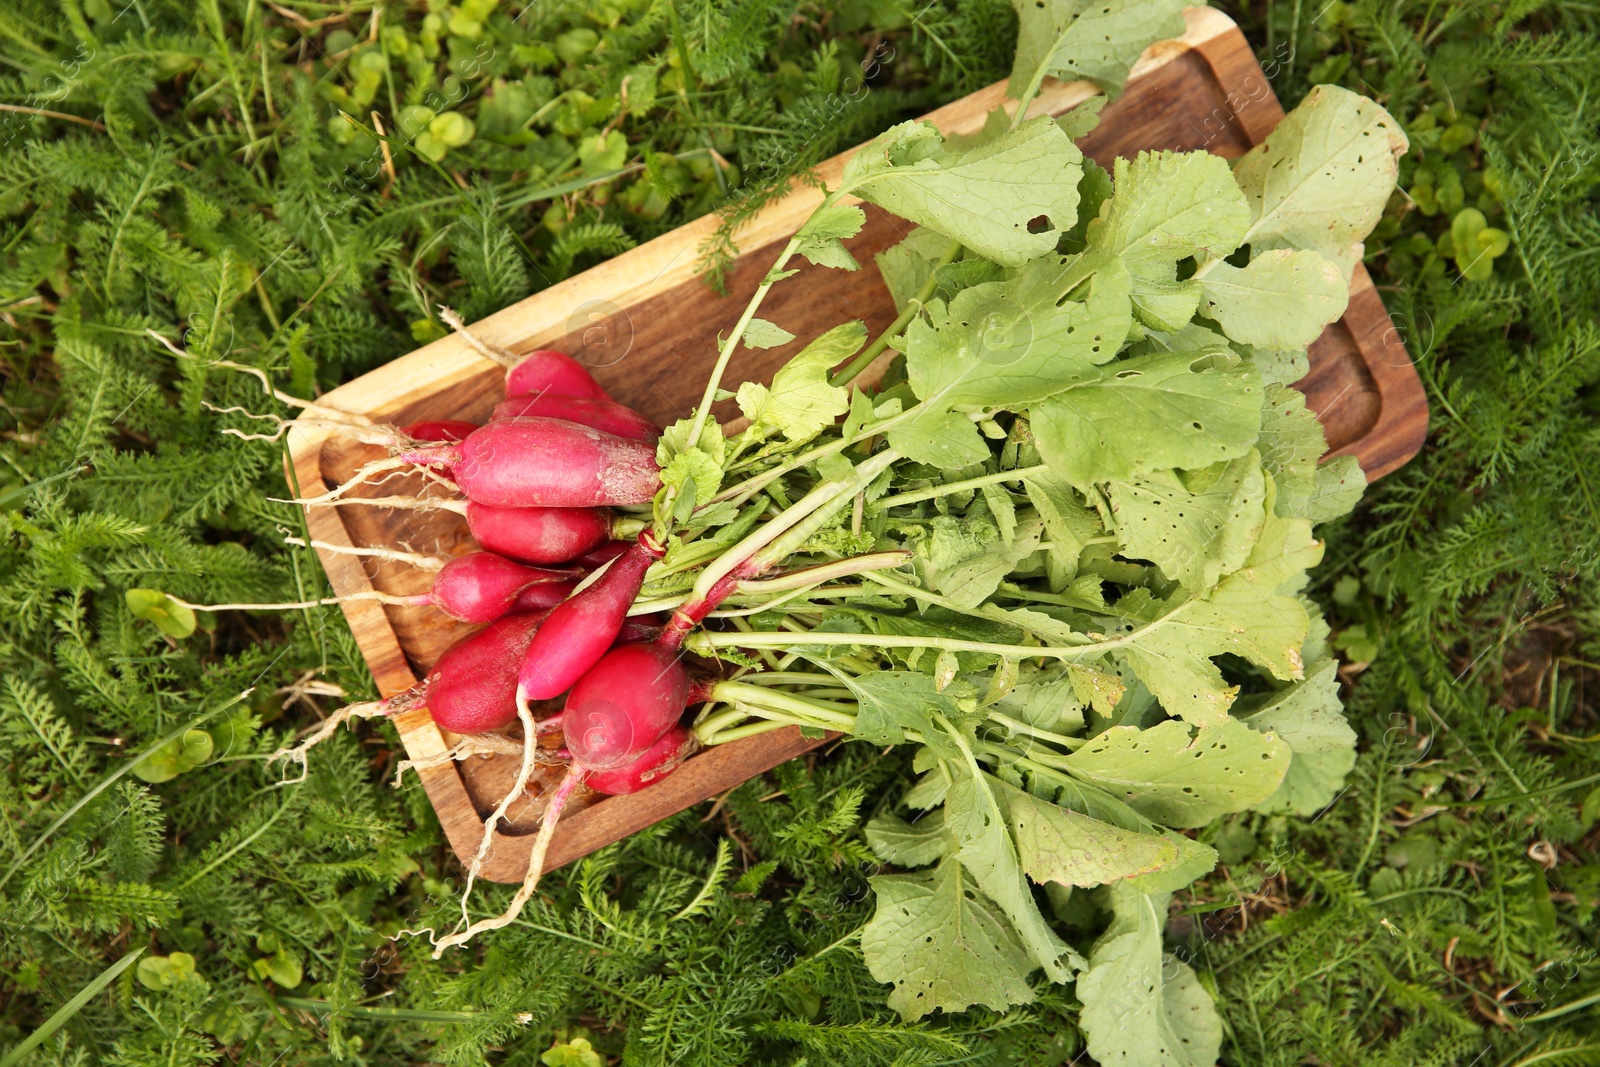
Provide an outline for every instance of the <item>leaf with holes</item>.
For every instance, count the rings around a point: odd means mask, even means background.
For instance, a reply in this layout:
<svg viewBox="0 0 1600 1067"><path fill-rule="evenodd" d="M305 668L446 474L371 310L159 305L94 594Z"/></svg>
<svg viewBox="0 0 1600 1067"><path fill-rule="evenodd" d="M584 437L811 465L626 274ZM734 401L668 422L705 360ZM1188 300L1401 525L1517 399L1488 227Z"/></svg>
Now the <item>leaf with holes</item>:
<svg viewBox="0 0 1600 1067"><path fill-rule="evenodd" d="M1037 118L967 150L949 149L936 128L926 122L909 122L893 127L856 153L845 166L840 189L957 240L987 258L1008 266L1017 266L1054 248L1059 235L1076 221L1082 156L1064 132L1049 118Z"/></svg>
<svg viewBox="0 0 1600 1067"><path fill-rule="evenodd" d="M1167 914L1167 894L1146 894L1130 887L1114 887L1109 895L1114 920L1094 945L1087 970L1077 981L1077 995L1083 1006L1080 1018L1090 1053L1102 1067L1213 1067L1222 1041L1222 1024L1210 996L1188 965L1162 952L1162 934Z"/></svg>
<svg viewBox="0 0 1600 1067"><path fill-rule="evenodd" d="M1106 489L1111 519L1123 556L1155 562L1165 576L1197 594L1211 589L1223 575L1242 567L1263 528L1265 485L1259 454L1253 451L1248 456L1193 472L1157 471L1128 482L1112 481Z"/></svg>
<svg viewBox="0 0 1600 1067"><path fill-rule="evenodd" d="M1186 0L1011 0L1019 18L1018 44L1008 89L1014 97L1046 75L1069 81L1087 78L1112 95L1117 94L1138 56L1154 41L1182 36L1185 26L1182 13Z"/></svg>
<svg viewBox="0 0 1600 1067"><path fill-rule="evenodd" d="M1035 967L999 908L975 889L959 860L946 859L932 872L872 877L869 882L876 896L876 911L861 933L862 957L875 980L893 985L887 1003L905 1019L915 1020L936 1011L956 1012L978 1004L999 1011L1036 999L1025 978Z"/></svg>
<svg viewBox="0 0 1600 1067"><path fill-rule="evenodd" d="M1122 480L1163 468L1194 469L1248 454L1258 433L1263 392L1257 369L1226 354L1161 353L1117 361L1084 374L1081 381L1031 408L1032 426L1040 453L1050 468L1083 492L1100 482Z"/></svg>
<svg viewBox="0 0 1600 1067"><path fill-rule="evenodd" d="M1398 124L1380 105L1336 85L1318 85L1274 129L1268 138L1234 163L1234 173L1250 205L1251 219L1243 241L1254 249L1302 249L1317 252L1337 265L1346 280L1361 257L1364 239L1378 221L1397 180L1399 157L1407 151L1408 141Z"/></svg>
<svg viewBox="0 0 1600 1067"><path fill-rule="evenodd" d="M1238 720L1228 719L1216 725L1195 728L1176 720L1168 720L1148 729L1117 725L1096 736L1064 760L1071 774L1114 795L1146 817L1169 826L1200 827L1219 815L1247 810L1273 795L1283 780L1291 758L1290 746L1271 732L1257 732Z"/></svg>

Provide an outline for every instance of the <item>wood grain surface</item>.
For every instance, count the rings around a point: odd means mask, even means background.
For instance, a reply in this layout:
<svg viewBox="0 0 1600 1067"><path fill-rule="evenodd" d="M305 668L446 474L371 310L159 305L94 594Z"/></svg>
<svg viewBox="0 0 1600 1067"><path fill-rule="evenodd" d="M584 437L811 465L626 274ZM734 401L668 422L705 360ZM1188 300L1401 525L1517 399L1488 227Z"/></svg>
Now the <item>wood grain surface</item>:
<svg viewBox="0 0 1600 1067"><path fill-rule="evenodd" d="M783 243L821 198L807 186L771 206L740 234L742 256L728 279L729 296L719 298L699 279L695 260L716 219L700 219L473 324L476 333L515 352L557 347L582 360L616 398L665 424L689 414L715 359L717 333L727 333ZM1262 140L1284 114L1243 36L1227 17L1211 9L1190 8L1184 38L1152 46L1135 66L1124 94L1104 109L1100 126L1080 144L1099 163L1151 149L1207 150L1232 159ZM1426 398L1408 354L1364 268L1356 268L1348 310L1310 349L1310 373L1298 384L1323 423L1332 455L1356 455L1370 481L1398 468L1420 450L1427 424ZM558 829L545 866L558 867L824 743L787 728L700 752L672 776L631 797L604 798L580 790ZM324 396L320 405L389 422L451 417L483 421L503 394L503 372L453 336L430 344ZM906 222L866 204L867 226L848 245L863 269L851 274L802 265L802 277L774 288L761 313L799 336L790 346L741 355L731 378L766 380L810 335L843 321L860 317L875 334L895 317L872 257L910 232ZM448 646L468 631L431 608L387 607L368 601L343 608L381 692L387 696L414 685ZM463 521L449 512L353 507L307 509L312 537L336 545L387 546L452 556L472 547ZM456 854L471 856L480 844L484 819L515 777L516 760L497 755L424 767L421 779ZM335 485L380 451L317 430L291 434L291 478L305 496ZM521 881L544 794L559 777L559 768L544 768L503 824L483 874L491 880ZM323 551L319 554L338 595L372 589L399 594L424 592L431 577L406 566ZM976 132L989 111L1004 104L1004 86L996 84L926 116L945 132ZM396 717L410 759L424 761L442 754L456 741L420 709ZM1087 83L1047 83L1033 113L1060 114L1095 93ZM431 491L420 476L410 474L358 492L369 495ZM847 153L818 167L824 181L836 180ZM738 413L727 405L716 412L725 421Z"/></svg>

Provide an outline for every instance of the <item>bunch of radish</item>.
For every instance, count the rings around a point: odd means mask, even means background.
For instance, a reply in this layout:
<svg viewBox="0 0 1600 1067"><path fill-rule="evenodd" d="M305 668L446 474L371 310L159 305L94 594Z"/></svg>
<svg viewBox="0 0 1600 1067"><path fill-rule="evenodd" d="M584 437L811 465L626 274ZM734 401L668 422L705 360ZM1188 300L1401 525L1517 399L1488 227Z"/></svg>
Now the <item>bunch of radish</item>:
<svg viewBox="0 0 1600 1067"><path fill-rule="evenodd" d="M404 606L432 606L458 622L487 625L456 641L417 686L381 701L349 705L330 716L315 732L277 757L298 761L347 720L425 708L441 728L469 738L462 751L477 751L469 739L501 730L520 718L524 726L523 765L515 787L486 823L482 846L468 873L468 891L490 846L495 825L513 799L525 791L536 756L535 737L565 729L565 746L555 753L571 767L548 801L526 891L530 894L561 811L581 784L603 794L633 793L670 774L693 749L693 735L679 722L696 691L673 637L662 642L660 625L627 618L649 567L665 550L641 522L612 509L648 503L660 486L654 443L661 430L642 415L612 400L581 365L562 353L545 350L518 360L507 375L507 396L484 427L460 420L429 420L400 428L360 426L359 440L390 445L390 459L369 464L328 496L302 502L448 508L462 514L480 550L441 562L387 549L353 550L358 554L423 563L436 572L429 592L411 597L371 592L307 604L366 598ZM422 467L461 493L458 499L345 496L377 472ZM555 699L570 690L565 710L535 722L531 703ZM440 951L487 927L481 923L439 941ZM212 605L247 609L306 605Z"/></svg>
<svg viewBox="0 0 1600 1067"><path fill-rule="evenodd" d="M569 768L546 804L524 883L505 914L471 923L463 907L463 927L435 941L437 953L511 921L534 892L561 812L581 786L606 795L636 792L672 773L698 743L682 721L689 706L716 698L721 680L705 666L690 666L681 648L685 636L733 593L804 589L840 576L903 563L904 552L856 557L763 582L758 579L795 551L897 457L887 450L853 468L848 478L824 482L707 565L669 619L652 621L636 603L650 567L665 555L664 531L624 510L654 501L661 487L656 442L662 432L643 415L615 402L577 361L548 349L517 359L478 340L452 315L445 317L475 349L508 365L507 396L484 426L458 420L435 420L398 427L351 424L353 437L388 447L389 457L365 465L343 486L297 503L447 509L461 513L480 550L445 561L383 548L318 547L423 565L436 572L429 592L411 597L372 592L293 605L222 605L215 608L299 607L355 599L435 608L462 623L486 624L449 647L422 683L382 701L351 705L331 715L311 736L275 756L304 764L309 750L348 720L426 708L439 726L465 739L442 758L515 750L496 733L518 720L522 726L521 766L513 787L487 820L477 854L468 867L467 896L491 847L499 820L528 786L536 763L553 759ZM417 470L456 495L411 497L349 495L378 474ZM304 424L337 425L336 413L304 401ZM566 695L561 710L536 721L534 706ZM560 731L560 748L540 749L537 739Z"/></svg>

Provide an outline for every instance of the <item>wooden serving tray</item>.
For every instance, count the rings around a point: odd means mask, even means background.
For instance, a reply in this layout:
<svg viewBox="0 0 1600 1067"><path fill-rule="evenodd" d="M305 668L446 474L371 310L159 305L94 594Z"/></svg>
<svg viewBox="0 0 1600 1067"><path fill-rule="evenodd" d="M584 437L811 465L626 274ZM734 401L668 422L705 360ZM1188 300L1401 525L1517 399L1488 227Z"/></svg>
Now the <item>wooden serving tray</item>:
<svg viewBox="0 0 1600 1067"><path fill-rule="evenodd" d="M553 346L585 362L615 398L665 424L689 414L715 359L717 334L729 330L782 245L821 198L808 186L775 203L740 233L743 254L729 278L729 296L718 298L696 274L697 254L718 223L704 217L473 324L477 335L516 352ZM1261 141L1284 115L1246 41L1230 18L1212 9L1190 8L1184 38L1152 45L1134 68L1123 96L1105 108L1100 126L1080 144L1099 163L1147 149L1205 149L1232 159ZM1410 359L1366 271L1356 267L1347 313L1310 348L1310 373L1298 384L1324 425L1332 455L1355 455L1370 481L1399 467L1419 451L1428 425L1425 395ZM546 868L558 867L820 745L789 728L702 751L666 780L628 797L575 796L551 845ZM322 397L320 405L396 424L431 418L485 419L503 391L503 372L454 336L427 345ZM766 379L813 334L845 320L862 318L874 335L896 315L872 257L910 232L906 222L866 204L867 225L848 245L863 267L853 274L802 265L806 277L776 287L760 313L799 336L791 345L762 352L741 352L728 380ZM388 608L367 600L343 607L381 693L388 696L413 685L464 629L431 608ZM312 537L335 545L402 546L414 551L451 554L471 547L464 523L452 514L359 507L307 509ZM516 759L493 755L422 770L423 783L457 855L475 854L486 817L514 779ZM293 475L303 496L322 492L379 452L323 431L297 429L290 438ZM516 882L523 878L543 795L560 770L541 767L542 775L509 813L483 872L488 879ZM431 579L409 567L320 551L333 588L342 595L375 588L398 595L424 592ZM1006 96L1000 83L927 115L944 132L975 132ZM455 742L419 709L396 717L408 754L417 761L442 752ZM1049 83L1033 106L1036 113L1061 114L1097 92L1089 83ZM414 492L423 483L414 475L389 481L370 494ZM825 182L836 183L847 152L817 168ZM716 412L726 422L738 414L729 403Z"/></svg>

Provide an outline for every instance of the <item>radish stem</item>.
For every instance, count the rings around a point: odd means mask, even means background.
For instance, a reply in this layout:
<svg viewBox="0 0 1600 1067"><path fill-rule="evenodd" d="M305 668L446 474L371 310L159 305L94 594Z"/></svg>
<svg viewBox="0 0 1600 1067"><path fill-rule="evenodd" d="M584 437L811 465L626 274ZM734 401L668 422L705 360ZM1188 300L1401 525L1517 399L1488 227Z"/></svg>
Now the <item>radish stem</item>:
<svg viewBox="0 0 1600 1067"><path fill-rule="evenodd" d="M923 490L912 491L883 497L872 504L874 510L885 510L893 507L911 504L989 485L1020 480L1033 475L1048 473L1048 464L1038 464L1032 466L946 483Z"/></svg>
<svg viewBox="0 0 1600 1067"><path fill-rule="evenodd" d="M848 364L833 375L829 380L829 384L836 387L846 386L867 368L887 348L890 341L904 331L930 298L937 287L939 269L954 261L962 247L959 241L951 240L919 290L907 303L895 320L869 345Z"/></svg>

